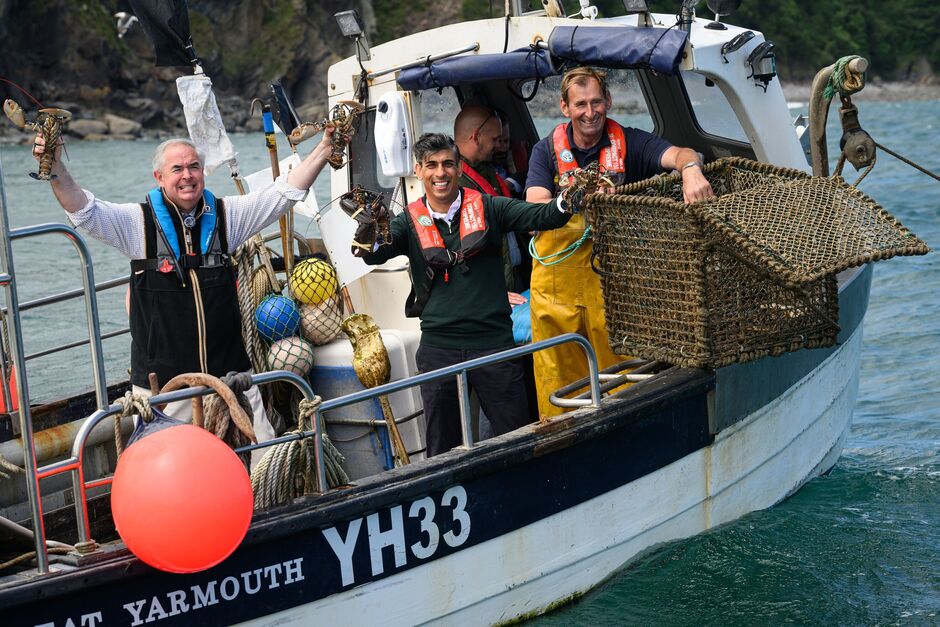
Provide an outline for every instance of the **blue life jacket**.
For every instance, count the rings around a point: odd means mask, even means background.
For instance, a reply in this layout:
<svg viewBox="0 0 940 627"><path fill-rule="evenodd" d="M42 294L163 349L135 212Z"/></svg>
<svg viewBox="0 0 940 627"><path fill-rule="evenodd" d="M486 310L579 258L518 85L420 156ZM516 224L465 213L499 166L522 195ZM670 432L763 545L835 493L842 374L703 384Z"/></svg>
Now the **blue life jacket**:
<svg viewBox="0 0 940 627"><path fill-rule="evenodd" d="M251 365L241 339L241 320L234 272L227 249L224 203L206 189L202 210L197 209L192 220L187 220L168 202L159 188L150 191L141 206L144 220L146 259L132 260L130 322L132 339L131 358L131 380L136 385L149 388L149 373L155 373L161 387L178 374L201 371L218 377L233 371L248 371ZM192 250L186 251L186 234L191 236Z"/></svg>

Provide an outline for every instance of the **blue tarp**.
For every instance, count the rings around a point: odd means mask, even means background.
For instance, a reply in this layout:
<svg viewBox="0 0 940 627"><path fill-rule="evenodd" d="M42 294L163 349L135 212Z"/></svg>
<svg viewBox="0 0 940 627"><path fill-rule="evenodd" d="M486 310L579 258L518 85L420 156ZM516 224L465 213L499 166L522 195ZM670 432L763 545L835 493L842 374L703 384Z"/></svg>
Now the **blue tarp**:
<svg viewBox="0 0 940 627"><path fill-rule="evenodd" d="M619 27L560 26L553 29L549 39L549 49L552 55L570 64L598 66L608 68L635 69L651 69L659 73L669 75L677 74L688 33L679 29L671 29L624 26Z"/></svg>
<svg viewBox="0 0 940 627"><path fill-rule="evenodd" d="M466 83L525 78L544 78L558 73L551 64L546 50L524 49L501 54L462 55L439 60L427 65L405 69L400 74L397 81L404 90L419 90L432 89Z"/></svg>
<svg viewBox="0 0 940 627"><path fill-rule="evenodd" d="M527 78L544 78L559 73L558 67L565 65L591 65L608 68L650 69L662 74L675 75L681 59L688 33L678 29L651 28L630 26L611 27L589 26L561 26L553 29L548 43L551 54L542 49L534 50L528 48L501 54L461 55L402 70L396 82L405 90L434 89L468 83Z"/></svg>

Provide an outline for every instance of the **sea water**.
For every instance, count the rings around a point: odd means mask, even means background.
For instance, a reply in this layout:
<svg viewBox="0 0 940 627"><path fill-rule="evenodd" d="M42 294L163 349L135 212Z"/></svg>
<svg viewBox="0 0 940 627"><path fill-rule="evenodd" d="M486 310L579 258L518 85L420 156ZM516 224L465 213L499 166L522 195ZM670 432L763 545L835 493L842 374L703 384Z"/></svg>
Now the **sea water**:
<svg viewBox="0 0 940 627"><path fill-rule="evenodd" d="M900 258L876 265L867 317L859 394L852 427L842 456L830 474L814 480L785 502L696 537L673 542L647 552L581 600L535 621L548 625L662 625L749 624L940 625L940 329L940 258L932 253L926 257ZM94 143L73 141L68 144L68 166L80 184L109 201L139 202L152 183L150 157L156 141ZM881 152L875 169L859 186L935 249L940 248L940 184ZM876 140L936 172L940 170L940 101L897 103L860 103L860 121ZM20 302L81 286L80 265L67 239L46 236L13 243ZM36 167L26 146L0 145L0 159L13 226L64 221L47 185L25 176ZM30 392L36 400L53 400L92 386L87 346L28 362ZM87 337L84 307L78 300L24 313L24 335L27 355ZM243 175L269 166L261 134L232 136ZM127 274L129 264L118 252L89 239L97 282ZM127 326L123 288L99 294L103 332L116 331ZM109 383L126 377L129 336L121 335L103 342ZM208 184L218 194L235 193L226 169L211 174ZM314 187L319 205L330 206L326 172ZM312 237L317 226L299 217L297 230ZM830 153L840 132L835 120L830 127ZM852 183L857 173L848 165L844 176Z"/></svg>

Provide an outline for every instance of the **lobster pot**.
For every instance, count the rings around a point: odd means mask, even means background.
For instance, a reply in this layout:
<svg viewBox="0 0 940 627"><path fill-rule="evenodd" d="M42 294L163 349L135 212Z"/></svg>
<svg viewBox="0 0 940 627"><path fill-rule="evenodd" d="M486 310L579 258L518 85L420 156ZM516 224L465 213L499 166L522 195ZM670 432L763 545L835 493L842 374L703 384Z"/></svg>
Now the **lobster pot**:
<svg viewBox="0 0 940 627"><path fill-rule="evenodd" d="M334 268L328 261L313 258L304 260L296 265L289 278L288 285L291 296L298 304L317 305L336 298L339 288L339 282Z"/></svg>
<svg viewBox="0 0 940 627"><path fill-rule="evenodd" d="M270 370L285 370L306 378L313 365L314 359L313 348L309 343L298 337L289 337L274 342L269 348L267 356L267 363Z"/></svg>
<svg viewBox="0 0 940 627"><path fill-rule="evenodd" d="M334 297L315 305L300 305L300 334L315 346L321 346L335 339L341 331L342 313L341 301Z"/></svg>
<svg viewBox="0 0 940 627"><path fill-rule="evenodd" d="M928 247L870 198L836 178L811 177L802 172L730 157L710 164L703 169L717 197L689 205L682 202L681 177L678 173L619 187L614 195L592 195L586 205L594 220L594 252L604 294L606 323L611 347L616 353L660 360L686 367L718 367L800 349L834 345L839 329L836 273L851 267L897 255L924 254Z"/></svg>

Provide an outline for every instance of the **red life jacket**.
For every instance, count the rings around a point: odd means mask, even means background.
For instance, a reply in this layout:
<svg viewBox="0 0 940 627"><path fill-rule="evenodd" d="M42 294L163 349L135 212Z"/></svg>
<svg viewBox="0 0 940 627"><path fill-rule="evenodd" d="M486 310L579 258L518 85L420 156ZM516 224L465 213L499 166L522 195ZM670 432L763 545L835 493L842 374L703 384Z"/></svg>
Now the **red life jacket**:
<svg viewBox="0 0 940 627"><path fill-rule="evenodd" d="M464 260L488 248L486 237L488 230L486 223L482 194L469 188L462 188L462 199L459 222L460 249L456 252L448 250L439 231L422 199L417 200L409 204L406 211L407 221L413 232L427 264L424 275L420 275L415 267L411 268L412 290L406 300L405 312L407 317L417 317L421 315L429 298L436 270L444 269L444 282L448 283L448 272L450 267L460 265L465 268Z"/></svg>
<svg viewBox="0 0 940 627"><path fill-rule="evenodd" d="M462 169L463 173L466 174L483 193L492 196L498 196L511 197L511 191L503 178L498 173L494 173L496 177L498 185L500 189L499 194L490 183L467 162L463 160Z"/></svg>
<svg viewBox="0 0 940 627"><path fill-rule="evenodd" d="M621 175L625 173L626 141L622 126L607 118L606 123L606 130L610 141L610 145L603 147L598 156L602 172L609 176L614 175ZM565 187L567 183L567 173L579 167L573 154L566 130L567 122L557 125L553 132L553 146L557 169L559 187Z"/></svg>
<svg viewBox="0 0 940 627"><path fill-rule="evenodd" d="M458 264L463 260L480 252L487 247L486 237L488 228L486 224L482 193L469 188L462 188L462 199L459 220L460 247L458 251L451 251L446 248L443 239L426 206L423 199L415 200L407 206L408 222L416 236L418 244L427 263L432 269L445 269Z"/></svg>

